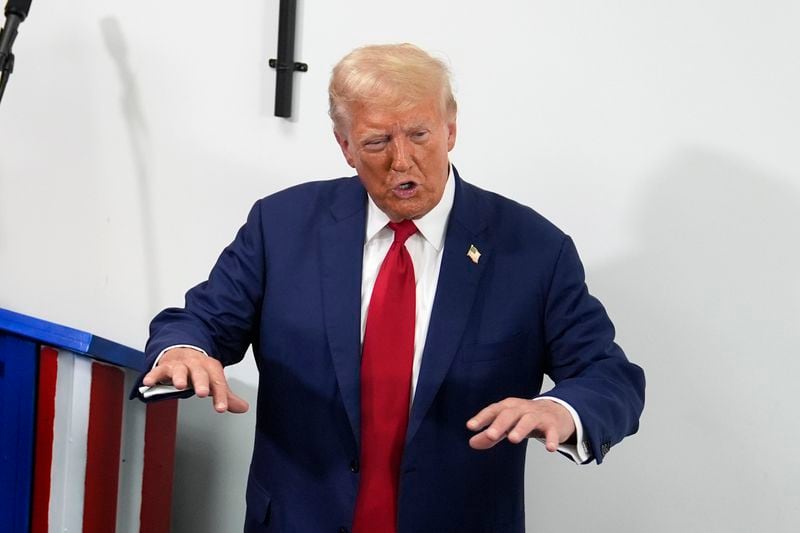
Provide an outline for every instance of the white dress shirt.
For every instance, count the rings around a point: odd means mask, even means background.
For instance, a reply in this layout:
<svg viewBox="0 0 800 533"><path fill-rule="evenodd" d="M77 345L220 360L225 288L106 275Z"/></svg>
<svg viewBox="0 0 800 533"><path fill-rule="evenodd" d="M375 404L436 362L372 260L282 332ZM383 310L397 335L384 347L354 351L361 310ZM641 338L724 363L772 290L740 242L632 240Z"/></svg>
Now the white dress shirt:
<svg viewBox="0 0 800 533"><path fill-rule="evenodd" d="M422 362L422 357L438 282L448 221L455 197L455 185L450 170L441 201L431 211L414 221L418 231L404 243L414 266L416 290L416 316L411 388L411 402L412 404ZM365 240L363 251L361 298L361 337L362 345L371 295L381 265L394 239L394 232L386 225L391 221L368 195ZM576 428L577 441L580 445L562 445L558 448L580 465L591 458L587 444L584 440L583 430L579 415L569 404L557 398L540 395L536 400L548 399L563 405L572 415ZM167 385L158 385L150 388L143 387L139 390L147 397L177 391L174 387ZM179 345L166 348L158 357L154 366L167 350L177 347L187 347L206 353L195 346Z"/></svg>

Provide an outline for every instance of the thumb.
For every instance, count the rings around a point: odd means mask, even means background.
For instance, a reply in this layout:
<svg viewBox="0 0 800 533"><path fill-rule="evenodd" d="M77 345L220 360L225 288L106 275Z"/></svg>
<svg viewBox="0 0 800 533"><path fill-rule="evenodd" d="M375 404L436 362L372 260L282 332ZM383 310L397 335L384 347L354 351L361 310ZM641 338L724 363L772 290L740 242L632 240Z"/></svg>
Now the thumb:
<svg viewBox="0 0 800 533"><path fill-rule="evenodd" d="M228 403L228 412L235 413L239 414L247 412L249 408L249 403L245 400L237 395L231 390L229 388L227 397Z"/></svg>

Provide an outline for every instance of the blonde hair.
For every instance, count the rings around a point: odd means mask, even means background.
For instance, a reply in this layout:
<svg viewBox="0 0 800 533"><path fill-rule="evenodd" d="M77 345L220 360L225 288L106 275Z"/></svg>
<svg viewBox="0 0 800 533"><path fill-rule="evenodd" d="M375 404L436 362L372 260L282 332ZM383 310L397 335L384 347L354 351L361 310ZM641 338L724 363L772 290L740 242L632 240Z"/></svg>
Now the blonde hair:
<svg viewBox="0 0 800 533"><path fill-rule="evenodd" d="M441 95L443 112L449 117L454 118L458 108L452 92L449 70L445 63L412 44L371 45L357 48L341 59L333 69L329 86L329 114L337 131L349 127L351 105L365 103L394 108L410 107L431 96Z"/></svg>

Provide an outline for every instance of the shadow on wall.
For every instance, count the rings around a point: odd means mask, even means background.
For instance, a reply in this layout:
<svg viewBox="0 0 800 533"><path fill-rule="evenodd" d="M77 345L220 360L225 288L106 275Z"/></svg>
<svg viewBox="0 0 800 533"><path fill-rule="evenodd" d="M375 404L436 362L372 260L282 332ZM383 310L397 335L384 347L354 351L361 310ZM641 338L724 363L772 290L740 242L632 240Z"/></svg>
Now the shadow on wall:
<svg viewBox="0 0 800 533"><path fill-rule="evenodd" d="M800 372L800 199L797 189L738 159L710 151L694 150L677 155L655 174L642 199L635 223L639 243L631 256L589 272L590 288L606 303L619 331L620 342L632 359L644 367L648 380L647 401L639 435L622 446L618 456L612 452L602 468L565 472L544 464L531 475L529 484L537 485L542 470L551 470L541 477L558 485L558 491L568 495L578 487L592 496L566 529L590 521L595 531L701 532L714 531L792 531L800 519L800 491L794 480L800 479L800 464L795 457L800 428L796 422L796 380ZM528 510L548 514L547 503L531 497ZM531 493L541 493L541 487L532 487Z"/></svg>
<svg viewBox="0 0 800 533"><path fill-rule="evenodd" d="M120 107L127 130L131 153L131 157L134 167L140 204L145 284L147 292L147 309L156 309L157 296L160 286L156 261L154 218L151 194L153 186L148 167L147 147L149 146L149 138L140 96L135 77L130 65L127 44L118 20L114 17L107 17L100 20L99 24L107 51L117 67L121 86Z"/></svg>

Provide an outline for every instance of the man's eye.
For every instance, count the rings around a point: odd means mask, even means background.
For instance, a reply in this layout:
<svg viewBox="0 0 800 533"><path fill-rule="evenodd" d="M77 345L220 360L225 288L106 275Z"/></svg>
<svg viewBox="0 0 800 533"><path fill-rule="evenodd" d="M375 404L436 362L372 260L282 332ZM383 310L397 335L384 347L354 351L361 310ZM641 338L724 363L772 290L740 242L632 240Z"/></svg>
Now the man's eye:
<svg viewBox="0 0 800 533"><path fill-rule="evenodd" d="M384 139L373 139L375 140L370 140L365 143L366 148L374 149L382 147L386 142L386 140Z"/></svg>
<svg viewBox="0 0 800 533"><path fill-rule="evenodd" d="M419 132L414 132L411 137L415 140L422 140L428 137L428 131L417 131Z"/></svg>

